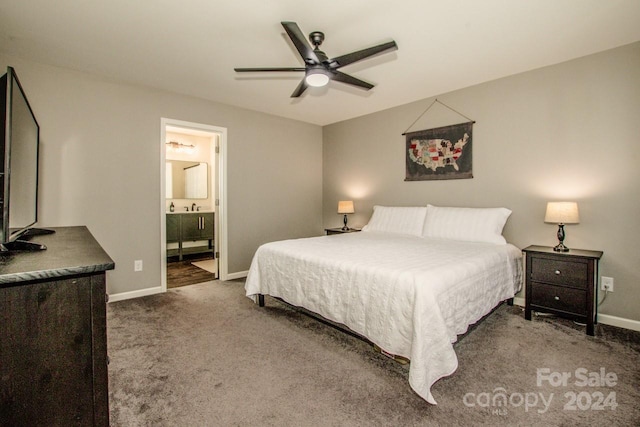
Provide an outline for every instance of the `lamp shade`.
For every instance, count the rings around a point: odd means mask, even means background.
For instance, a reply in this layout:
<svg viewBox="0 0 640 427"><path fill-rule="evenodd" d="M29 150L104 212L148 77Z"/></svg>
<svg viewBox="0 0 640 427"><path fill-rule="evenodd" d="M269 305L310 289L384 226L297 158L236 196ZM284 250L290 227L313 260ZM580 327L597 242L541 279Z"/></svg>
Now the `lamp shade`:
<svg viewBox="0 0 640 427"><path fill-rule="evenodd" d="M548 202L544 221L548 223L563 224L576 224L580 222L579 215L578 206L576 202Z"/></svg>
<svg viewBox="0 0 640 427"><path fill-rule="evenodd" d="M340 214L353 214L354 212L354 206L353 201L339 201L338 205L338 209L337 213Z"/></svg>

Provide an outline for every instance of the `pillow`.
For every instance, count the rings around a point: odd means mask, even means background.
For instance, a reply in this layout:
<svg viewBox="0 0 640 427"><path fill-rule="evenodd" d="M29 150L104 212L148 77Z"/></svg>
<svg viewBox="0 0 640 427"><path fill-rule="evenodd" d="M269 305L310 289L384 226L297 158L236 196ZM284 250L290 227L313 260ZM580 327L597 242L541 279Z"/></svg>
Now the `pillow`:
<svg viewBox="0 0 640 427"><path fill-rule="evenodd" d="M423 237L430 237L473 242L482 242L500 244L507 244L502 234L503 228L512 211L505 208L474 208L438 207L427 204L427 211L423 233Z"/></svg>
<svg viewBox="0 0 640 427"><path fill-rule="evenodd" d="M427 207L389 207L377 205L373 207L373 214L367 225L363 227L362 231L377 231L421 236L427 211Z"/></svg>

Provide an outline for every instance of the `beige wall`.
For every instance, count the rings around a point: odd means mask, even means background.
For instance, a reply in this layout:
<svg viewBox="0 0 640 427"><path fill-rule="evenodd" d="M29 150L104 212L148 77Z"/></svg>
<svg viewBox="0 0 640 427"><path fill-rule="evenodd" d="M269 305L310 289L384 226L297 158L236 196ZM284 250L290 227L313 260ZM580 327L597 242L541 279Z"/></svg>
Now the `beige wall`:
<svg viewBox="0 0 640 427"><path fill-rule="evenodd" d="M319 234L323 226L341 226L341 215L335 214L338 199L355 199L356 214L350 217L350 225L365 225L375 204L400 205L505 206L514 211L504 231L509 241L520 247L535 244L555 245L555 226L542 222L546 201L567 199L579 201L582 224L566 226L569 247L604 250L600 273L615 278L615 290L601 307L599 312L640 321L640 239L639 145L635 143L640 133L640 42L625 47L439 96L440 100L475 120L473 139L473 179L430 182L404 182L404 139L401 135L431 102L432 98L323 128L198 99L136 86L127 86L85 74L0 55L0 68L15 67L41 126L41 165L40 226L87 225L115 261L117 270L108 273L109 292L118 293L160 286L160 117L228 127L228 151L229 273L246 271L257 246L266 241ZM458 122L461 118L437 105L410 130L416 130ZM133 273L135 259L144 260L144 272Z"/></svg>
<svg viewBox="0 0 640 427"><path fill-rule="evenodd" d="M116 269L107 275L109 292L115 294L160 286L161 271L160 212L164 203L160 198L160 150L165 148L160 139L162 117L228 128L227 158L229 274L248 270L254 252L261 243L285 238L320 234L322 223L322 129L317 126L139 86L127 86L82 73L46 66L0 54L0 67L13 66L22 83L41 127L41 151L40 226L86 225L115 261ZM133 264L136 259L143 259L144 271L134 273Z"/></svg>
<svg viewBox="0 0 640 427"><path fill-rule="evenodd" d="M325 226L341 225L341 216L336 214L337 200L354 199L356 212L349 220L352 226L367 224L374 204L389 205L495 206L505 206L513 211L505 229L506 238L520 248L533 244L554 245L557 226L543 223L546 201L573 200L579 203L581 224L565 226L567 236L565 243L570 247L604 251L600 274L615 278L615 290L600 307L600 313L640 321L640 143L640 42L624 47L438 96L439 100L476 121L473 136L473 179L440 181L404 182L405 166L405 140L402 134L434 99L429 99L324 127L323 172L323 217ZM465 119L436 104L411 130L417 130L465 121ZM426 80L430 72L424 70Z"/></svg>

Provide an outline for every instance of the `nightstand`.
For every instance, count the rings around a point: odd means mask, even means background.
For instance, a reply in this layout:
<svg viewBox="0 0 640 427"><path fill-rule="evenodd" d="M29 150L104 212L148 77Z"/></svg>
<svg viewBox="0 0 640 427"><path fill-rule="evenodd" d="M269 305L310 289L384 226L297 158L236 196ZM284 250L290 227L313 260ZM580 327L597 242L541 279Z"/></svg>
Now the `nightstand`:
<svg viewBox="0 0 640 427"><path fill-rule="evenodd" d="M326 228L325 231L326 235L340 234L347 233L360 232L361 230L362 229L349 228L348 230L344 230L340 227L341 228Z"/></svg>
<svg viewBox="0 0 640 427"><path fill-rule="evenodd" d="M548 312L586 324L587 335L594 336L594 326L597 322L597 287L598 263L603 254L603 251L595 251L572 249L568 252L555 252L552 247L540 246L530 246L522 250L526 255L526 287L525 318L531 321L531 311Z"/></svg>

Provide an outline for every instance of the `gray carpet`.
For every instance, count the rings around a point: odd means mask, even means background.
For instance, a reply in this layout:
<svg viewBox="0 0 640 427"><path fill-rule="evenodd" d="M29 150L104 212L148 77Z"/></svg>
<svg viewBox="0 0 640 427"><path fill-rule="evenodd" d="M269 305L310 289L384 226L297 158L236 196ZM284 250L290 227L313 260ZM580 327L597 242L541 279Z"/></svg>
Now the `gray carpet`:
<svg viewBox="0 0 640 427"><path fill-rule="evenodd" d="M519 307L501 306L455 345L460 367L452 376L439 380L431 389L439 405L429 405L412 391L408 383L408 368L373 351L371 346L269 298L265 309L257 306L244 296L243 281L212 282L173 289L164 294L113 303L108 305L109 374L111 426L348 426L567 425L640 425L640 334L598 324L595 337L585 336L584 329L567 320L538 317L526 322ZM536 368L549 368L549 374L570 372L566 385L537 384ZM584 367L592 383L582 387L574 372ZM597 379L603 367L610 386ZM507 395L506 404L498 407L500 391ZM611 385L611 375L617 375L616 385Z"/></svg>

